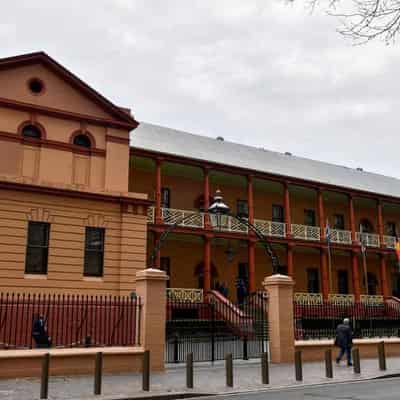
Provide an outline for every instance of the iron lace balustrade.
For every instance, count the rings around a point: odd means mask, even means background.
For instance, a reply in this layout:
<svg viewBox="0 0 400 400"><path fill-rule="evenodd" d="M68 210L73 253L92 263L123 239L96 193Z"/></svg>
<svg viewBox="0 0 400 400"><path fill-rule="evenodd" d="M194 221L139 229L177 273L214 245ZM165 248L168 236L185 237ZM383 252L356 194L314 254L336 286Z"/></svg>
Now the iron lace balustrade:
<svg viewBox="0 0 400 400"><path fill-rule="evenodd" d="M368 247L379 247L380 245L380 238L378 234L366 233L356 232L356 240L361 243L362 241Z"/></svg>
<svg viewBox="0 0 400 400"><path fill-rule="evenodd" d="M141 303L139 298L108 296L99 296L42 294L10 294L1 293L0 298L0 348L10 349L29 348L35 347L32 336L32 327L35 316L40 315L44 317L48 333L52 340L52 345L58 347L121 346L131 346L140 344L140 323Z"/></svg>

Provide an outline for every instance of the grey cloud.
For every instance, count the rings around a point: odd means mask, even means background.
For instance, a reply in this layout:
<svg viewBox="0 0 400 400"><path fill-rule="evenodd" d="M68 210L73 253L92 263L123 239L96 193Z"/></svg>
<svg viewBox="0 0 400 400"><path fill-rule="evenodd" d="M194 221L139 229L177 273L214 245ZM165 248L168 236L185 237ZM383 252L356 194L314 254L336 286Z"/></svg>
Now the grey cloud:
<svg viewBox="0 0 400 400"><path fill-rule="evenodd" d="M284 0L187 0L132 0L40 1L20 0L4 3L0 17L0 57L29 51L44 50L116 103L131 108L137 119L211 136L223 136L230 140L280 151L290 151L298 155L354 167L361 166L369 170L400 177L397 167L397 133L400 84L396 80L400 59L397 48L376 43L366 46L354 47L335 32L335 20L321 14L310 15L300 3L288 6Z"/></svg>

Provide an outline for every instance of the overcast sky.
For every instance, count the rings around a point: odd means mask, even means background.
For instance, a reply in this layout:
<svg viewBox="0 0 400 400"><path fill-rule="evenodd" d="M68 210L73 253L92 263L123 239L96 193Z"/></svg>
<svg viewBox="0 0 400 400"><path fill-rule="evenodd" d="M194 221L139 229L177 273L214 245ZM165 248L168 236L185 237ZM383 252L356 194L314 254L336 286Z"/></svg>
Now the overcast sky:
<svg viewBox="0 0 400 400"><path fill-rule="evenodd" d="M300 0L296 6L289 5L283 0L73 0L66 1L56 0L15 0L2 2L0 17L0 57L43 50L118 105L131 107L136 119L213 137L221 136L229 140L334 163L400 177L399 160L400 148L398 130L400 115L399 87L400 53L397 45L388 46L380 42L356 47L336 33L337 21L321 13L310 15Z"/></svg>

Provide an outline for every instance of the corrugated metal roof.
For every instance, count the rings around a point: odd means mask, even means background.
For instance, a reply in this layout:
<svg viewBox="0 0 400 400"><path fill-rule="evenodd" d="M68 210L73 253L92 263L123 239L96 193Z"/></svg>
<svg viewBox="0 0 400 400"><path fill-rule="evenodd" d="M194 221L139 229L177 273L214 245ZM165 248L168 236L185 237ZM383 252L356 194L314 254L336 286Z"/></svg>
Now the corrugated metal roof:
<svg viewBox="0 0 400 400"><path fill-rule="evenodd" d="M369 172L356 170L351 168L280 153L227 141L223 141L151 124L142 122L131 134L130 145L135 148L221 164L277 175L301 179L379 194L396 197L400 197L400 180L395 178Z"/></svg>

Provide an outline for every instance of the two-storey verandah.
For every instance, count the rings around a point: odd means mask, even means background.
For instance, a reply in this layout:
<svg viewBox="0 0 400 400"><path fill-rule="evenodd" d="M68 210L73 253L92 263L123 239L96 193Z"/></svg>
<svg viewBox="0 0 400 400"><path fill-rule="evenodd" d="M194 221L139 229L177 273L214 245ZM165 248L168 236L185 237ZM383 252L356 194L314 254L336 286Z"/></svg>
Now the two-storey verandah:
<svg viewBox="0 0 400 400"><path fill-rule="evenodd" d="M399 199L393 197L283 176L210 162L201 161L164 153L131 148L131 190L147 192L154 195L155 203L149 214L150 250L167 226L172 224L188 213L195 214L189 223L181 223L156 259L156 265L160 266L160 257L168 255L174 264L171 274L171 286L180 287L187 285L198 286L200 281L207 292L217 280L229 279L230 293L234 287L234 275L220 272L229 270L222 258L229 258L229 247L236 247L237 260L247 262L249 291L253 292L259 285L261 279L271 271L270 262L259 247L255 236L244 227L230 219L220 230L215 230L207 215L202 212L209 207L213 193L217 188L223 191L226 201L233 209L245 206L248 220L262 231L276 248L281 264L286 266L288 274L298 282L297 291L316 290L306 283L306 266L316 266L321 279L320 288L324 298L328 298L329 294L347 291L354 294L356 299L367 292L362 263L359 226L364 224L364 240L367 246L367 270L373 281L376 277L376 285L370 284L369 294L391 295L393 284L389 271L395 272L394 248L396 239L394 235L385 234L385 223L393 227L398 223ZM184 263L190 263L197 269L201 279L184 280ZM325 231L327 219L331 227L330 264ZM306 210L316 210L313 221L308 224L302 219ZM340 288L338 272L348 276L347 289ZM271 214L273 206L281 206L282 220ZM340 230L332 221L339 214L345 220ZM182 248L194 259L183 261Z"/></svg>

